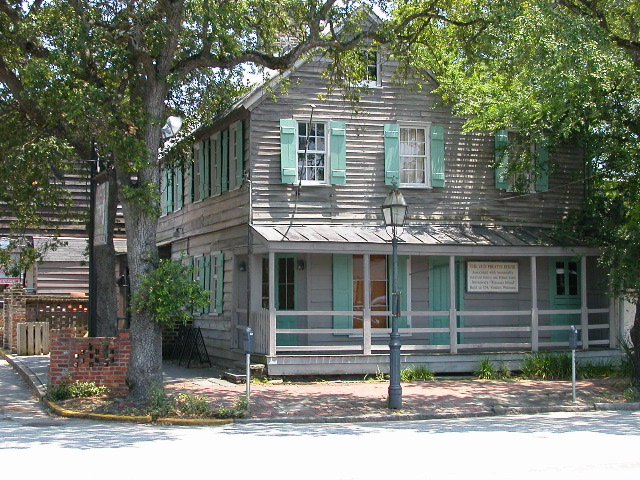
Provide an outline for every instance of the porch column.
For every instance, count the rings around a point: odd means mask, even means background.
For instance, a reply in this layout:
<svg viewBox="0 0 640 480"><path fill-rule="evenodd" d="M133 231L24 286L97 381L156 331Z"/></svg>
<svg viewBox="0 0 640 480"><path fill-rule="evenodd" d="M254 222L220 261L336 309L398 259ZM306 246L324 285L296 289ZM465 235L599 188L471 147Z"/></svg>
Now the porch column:
<svg viewBox="0 0 640 480"><path fill-rule="evenodd" d="M455 301L456 297L456 289L455 260L455 256L449 256L449 270L450 292L450 296L449 300L450 304L450 312L449 316L450 324L450 352L453 354L457 353L457 326L456 303Z"/></svg>
<svg viewBox="0 0 640 480"><path fill-rule="evenodd" d="M268 266L269 270L268 274L269 278L269 325L268 348L269 356L276 356L276 318L275 295L275 252L269 252L269 264Z"/></svg>
<svg viewBox="0 0 640 480"><path fill-rule="evenodd" d="M531 312L531 337L532 351L537 352L539 349L539 316L538 303L537 280L537 256L531 256L531 289L532 293L531 298L532 305Z"/></svg>
<svg viewBox="0 0 640 480"><path fill-rule="evenodd" d="M589 337L588 322L587 290L587 285L586 256L582 256L580 260L581 262L580 268L582 273L581 278L581 283L580 287L582 295L581 296L581 330L582 350L588 350Z"/></svg>
<svg viewBox="0 0 640 480"><path fill-rule="evenodd" d="M609 302L609 313L608 317L609 325L609 348L618 348L618 338L625 338L624 323L624 299L610 297Z"/></svg>
<svg viewBox="0 0 640 480"><path fill-rule="evenodd" d="M366 356L371 354L372 343L371 332L372 334L371 323L371 296L370 273L370 254L363 254L364 294L363 330L363 352Z"/></svg>

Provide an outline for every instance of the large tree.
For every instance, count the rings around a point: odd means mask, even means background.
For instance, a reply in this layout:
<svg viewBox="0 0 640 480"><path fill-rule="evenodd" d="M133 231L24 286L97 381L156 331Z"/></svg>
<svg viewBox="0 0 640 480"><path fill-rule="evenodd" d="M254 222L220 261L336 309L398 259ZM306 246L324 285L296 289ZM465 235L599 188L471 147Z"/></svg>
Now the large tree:
<svg viewBox="0 0 640 480"><path fill-rule="evenodd" d="M433 82L444 99L453 105L455 112L468 118L467 130L493 131L506 128L516 130L525 143L541 143L553 146L568 140L583 146L588 164L584 181L589 193L579 233L604 249L603 262L610 270L610 286L614 294L626 297L637 305L635 321L630 333L637 382L640 382L640 158L640 3L636 0L440 0L435 14L425 15L427 2L420 0L397 0L395 12L396 28L401 30L395 48L398 55L423 80ZM531 168L530 150L523 150L520 158L508 167L514 171Z"/></svg>
<svg viewBox="0 0 640 480"><path fill-rule="evenodd" d="M51 169L66 170L71 159L91 159L90 142L98 146L98 153L114 169L125 221L132 294L137 293L144 278L158 266L156 239L162 147L161 128L170 114L183 115L188 131L222 110L246 86L243 77L245 65L285 70L311 51L342 52L356 46L366 35L362 33L364 6L376 2L323 0L133 0L111 1L85 0L0 0L0 98L3 120L0 124L0 136L4 141L16 135L16 148L2 158L5 164L19 154L29 161L29 169L43 179L50 177ZM133 313L130 331L132 350L128 380L132 398L147 400L153 387L161 385L161 331L151 312L144 310ZM16 208L25 203L54 208L61 196L55 181L21 179L20 187L34 192L30 202L15 201Z"/></svg>

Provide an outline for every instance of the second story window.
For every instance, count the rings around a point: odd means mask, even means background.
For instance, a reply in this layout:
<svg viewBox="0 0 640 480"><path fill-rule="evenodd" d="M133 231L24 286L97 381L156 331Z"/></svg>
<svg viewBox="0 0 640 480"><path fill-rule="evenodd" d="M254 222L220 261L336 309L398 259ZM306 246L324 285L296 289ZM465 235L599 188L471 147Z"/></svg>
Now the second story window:
<svg viewBox="0 0 640 480"><path fill-rule="evenodd" d="M406 127L400 126L400 185L429 185L428 171L429 172L428 142L427 127Z"/></svg>
<svg viewBox="0 0 640 480"><path fill-rule="evenodd" d="M314 122L310 123L298 122L298 156L298 174L301 181L315 183L326 183L327 149L326 124L321 122Z"/></svg>
<svg viewBox="0 0 640 480"><path fill-rule="evenodd" d="M441 125L405 124L385 124L384 129L385 161L385 184L390 185L397 185L401 187L418 188L445 187L445 147L444 130Z"/></svg>

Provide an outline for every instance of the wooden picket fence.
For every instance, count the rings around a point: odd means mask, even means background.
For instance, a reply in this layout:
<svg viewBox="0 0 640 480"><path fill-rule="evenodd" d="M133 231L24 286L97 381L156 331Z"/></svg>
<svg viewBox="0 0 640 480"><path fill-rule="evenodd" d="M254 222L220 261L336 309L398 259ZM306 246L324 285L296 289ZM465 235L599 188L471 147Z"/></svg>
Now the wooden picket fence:
<svg viewBox="0 0 640 480"><path fill-rule="evenodd" d="M49 354L50 349L49 332L49 322L30 322L26 323L17 323L17 355L34 355Z"/></svg>

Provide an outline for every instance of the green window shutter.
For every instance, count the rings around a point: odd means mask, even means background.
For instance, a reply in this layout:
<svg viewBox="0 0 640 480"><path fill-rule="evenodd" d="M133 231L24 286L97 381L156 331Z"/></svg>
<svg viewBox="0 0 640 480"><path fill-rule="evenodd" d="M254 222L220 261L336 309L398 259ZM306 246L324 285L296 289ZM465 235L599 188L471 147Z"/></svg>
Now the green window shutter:
<svg viewBox="0 0 640 480"><path fill-rule="evenodd" d="M445 183L445 153L444 130L442 126L431 125L430 130L430 153L431 175L431 187L444 187Z"/></svg>
<svg viewBox="0 0 640 480"><path fill-rule="evenodd" d="M507 151L508 145L508 130L499 130L495 136L495 172L494 170L495 178L495 188L507 190L509 187L509 181L506 176L506 172L509 160Z"/></svg>
<svg viewBox="0 0 640 480"><path fill-rule="evenodd" d="M221 134L221 138L222 150L222 161L221 184L221 191L224 192L229 190L229 177L230 173L229 168L229 158L230 154L229 147L229 130L225 129Z"/></svg>
<svg viewBox="0 0 640 480"><path fill-rule="evenodd" d="M330 183L333 184L346 184L346 126L344 122L332 121L329 122L330 136L330 164L331 168Z"/></svg>
<svg viewBox="0 0 640 480"><path fill-rule="evenodd" d="M196 199L201 200L205 198L205 188L204 169L205 147L205 142L200 142L200 147L197 151L197 169L199 173L196 186L198 194Z"/></svg>
<svg viewBox="0 0 640 480"><path fill-rule="evenodd" d="M208 255L203 257L202 262L203 266L202 269L203 275L202 288L210 292L210 298L212 298L211 291L211 281L212 275L211 260L211 256ZM207 313L207 314L211 312L211 306L210 304L203 308L203 313Z"/></svg>
<svg viewBox="0 0 640 480"><path fill-rule="evenodd" d="M537 159L536 160L536 178L535 187L536 191L545 191L549 190L548 181L549 154L547 149L541 146L536 146Z"/></svg>
<svg viewBox="0 0 640 480"><path fill-rule="evenodd" d="M352 256L349 254L335 254L332 256L333 270L332 274L333 280L333 309L341 311L351 311L353 308L353 277ZM352 316L346 315L333 315L333 329L347 329L352 327Z"/></svg>
<svg viewBox="0 0 640 480"><path fill-rule="evenodd" d="M173 171L170 166L167 166L165 171L167 187L165 193L166 195L167 213L171 213L173 211L174 207L173 197L174 193Z"/></svg>
<svg viewBox="0 0 640 480"><path fill-rule="evenodd" d="M160 191L161 209L161 214L166 215L168 211L167 200L167 195L166 193L168 189L167 180L166 168L163 168L161 179Z"/></svg>
<svg viewBox="0 0 640 480"><path fill-rule="evenodd" d="M215 312L219 314L223 314L224 278L224 254L225 253L221 252L216 255L215 260L215 276L216 280L215 289L215 299L214 304Z"/></svg>
<svg viewBox="0 0 640 480"><path fill-rule="evenodd" d="M244 177L244 139L243 122L242 120L235 123L236 133L235 143L236 155L235 176L236 180L235 183L236 187L240 187L243 183Z"/></svg>
<svg viewBox="0 0 640 480"><path fill-rule="evenodd" d="M174 171L175 175L174 174L175 185L174 183L175 193L175 209L181 209L184 205L184 169L181 167L177 167Z"/></svg>
<svg viewBox="0 0 640 480"><path fill-rule="evenodd" d="M385 166L385 185L399 185L400 181L399 163L400 165L399 152L399 126L396 124L385 124L384 129Z"/></svg>
<svg viewBox="0 0 640 480"><path fill-rule="evenodd" d="M204 185L205 197L211 196L212 189L211 182L211 165L212 157L211 144L211 140L207 139L205 142L206 147L205 151L203 179L204 179Z"/></svg>
<svg viewBox="0 0 640 480"><path fill-rule="evenodd" d="M216 136L215 149L214 155L214 159L216 167L216 178L213 179L213 183L212 190L215 195L221 194L222 190L222 165L223 161L222 152L222 133L218 132Z"/></svg>
<svg viewBox="0 0 640 480"><path fill-rule="evenodd" d="M281 154L281 179L282 183L289 184L295 183L297 179L297 158L296 135L296 121L291 119L280 119L280 126Z"/></svg>
<svg viewBox="0 0 640 480"><path fill-rule="evenodd" d="M191 160L188 166L188 176L187 199L187 203L193 203L194 199L194 174L195 166L194 168L195 160L195 151L192 146L191 153Z"/></svg>

